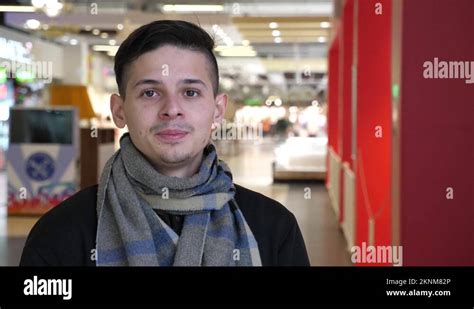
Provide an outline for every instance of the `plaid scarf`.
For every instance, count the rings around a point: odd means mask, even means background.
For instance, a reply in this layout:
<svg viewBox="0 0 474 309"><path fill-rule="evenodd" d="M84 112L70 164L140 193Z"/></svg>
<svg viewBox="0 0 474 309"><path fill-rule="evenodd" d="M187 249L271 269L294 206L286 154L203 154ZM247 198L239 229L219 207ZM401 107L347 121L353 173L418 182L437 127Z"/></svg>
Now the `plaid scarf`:
<svg viewBox="0 0 474 309"><path fill-rule="evenodd" d="M96 243L96 266L262 266L257 243L234 198L235 190L230 171L224 162L218 159L214 146L210 143L204 150L204 158L198 173L189 178L170 177L158 173L136 148L127 133L120 140L121 147L108 161L104 168L99 185L97 204L98 223ZM159 209L171 214L184 215L183 227L179 237L152 209Z"/></svg>

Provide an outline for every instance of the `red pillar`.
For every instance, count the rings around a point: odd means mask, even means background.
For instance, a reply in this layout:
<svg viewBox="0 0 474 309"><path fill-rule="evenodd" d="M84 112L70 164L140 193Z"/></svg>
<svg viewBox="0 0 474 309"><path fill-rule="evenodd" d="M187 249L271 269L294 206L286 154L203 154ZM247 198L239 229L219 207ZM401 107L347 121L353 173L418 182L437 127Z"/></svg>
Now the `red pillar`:
<svg viewBox="0 0 474 309"><path fill-rule="evenodd" d="M391 133L391 23L391 0L362 0L357 3L357 104L356 161L356 244L360 245L364 242L371 245L380 246L391 246ZM369 227L373 221L373 230Z"/></svg>
<svg viewBox="0 0 474 309"><path fill-rule="evenodd" d="M338 137L339 139L338 130L339 84L339 36L336 35L329 50L328 57L328 149L333 149L338 154L340 154ZM330 178L328 171L326 179L326 186L328 186ZM329 171L329 158L327 161L327 170Z"/></svg>
<svg viewBox="0 0 474 309"><path fill-rule="evenodd" d="M340 61L341 68L340 83L339 112L339 124L338 128L339 134L339 144L342 164L346 162L352 167L351 149L352 137L352 101L351 90L352 83L353 42L354 16L353 10L354 8L354 0L347 0L344 6L342 15L341 34ZM344 204L343 200L344 184L344 178L341 174L340 181L340 214L339 221L342 222L344 215Z"/></svg>

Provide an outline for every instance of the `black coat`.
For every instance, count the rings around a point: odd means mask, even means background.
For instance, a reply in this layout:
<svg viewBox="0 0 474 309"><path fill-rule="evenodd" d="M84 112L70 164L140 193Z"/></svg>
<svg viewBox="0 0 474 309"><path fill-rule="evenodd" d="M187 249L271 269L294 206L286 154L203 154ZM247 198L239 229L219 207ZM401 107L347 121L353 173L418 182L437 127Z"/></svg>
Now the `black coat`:
<svg viewBox="0 0 474 309"><path fill-rule="evenodd" d="M55 207L40 218L31 231L27 239L21 258L20 266L95 266L95 246L97 226L96 203L98 186L96 185L80 191ZM236 185L236 200L247 222L257 241L263 266L310 266L304 242L301 233L294 215L279 203L263 195L240 186Z"/></svg>

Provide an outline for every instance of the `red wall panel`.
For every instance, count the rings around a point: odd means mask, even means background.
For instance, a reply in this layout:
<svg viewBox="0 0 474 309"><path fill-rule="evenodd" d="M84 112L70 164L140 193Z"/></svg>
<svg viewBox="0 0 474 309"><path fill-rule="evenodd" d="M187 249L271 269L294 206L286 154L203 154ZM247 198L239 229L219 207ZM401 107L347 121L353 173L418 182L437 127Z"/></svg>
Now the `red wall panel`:
<svg viewBox="0 0 474 309"><path fill-rule="evenodd" d="M473 186L474 172L473 154L474 128L474 85L465 83L465 79L424 79L423 74L423 64L427 61L434 62L434 57L447 61L474 61L473 20L474 1L470 0L447 1L443 0L418 0L416 1L404 1L403 13L401 111L401 173L400 218L401 242L404 254L404 265L474 265L474 190ZM446 199L447 188L453 188L453 199Z"/></svg>

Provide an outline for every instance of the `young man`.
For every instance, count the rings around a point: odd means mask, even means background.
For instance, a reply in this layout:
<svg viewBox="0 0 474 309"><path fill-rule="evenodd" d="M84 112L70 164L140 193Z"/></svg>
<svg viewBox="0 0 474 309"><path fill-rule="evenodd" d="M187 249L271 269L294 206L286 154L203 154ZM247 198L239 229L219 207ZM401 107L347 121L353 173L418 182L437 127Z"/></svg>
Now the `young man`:
<svg viewBox="0 0 474 309"><path fill-rule="evenodd" d="M115 70L119 93L111 96L110 104L114 122L120 128L128 127L128 132L120 140L120 149L107 162L98 185L84 189L54 208L42 217L30 232L19 265L30 266L51 265L74 266L308 266L309 262L304 242L294 215L277 202L233 183L231 172L225 163L219 160L210 139L213 127L223 119L227 101L226 94L218 94L218 67L213 51L214 43L211 37L199 27L188 22L163 20L151 23L136 30L121 45L115 57Z"/></svg>

